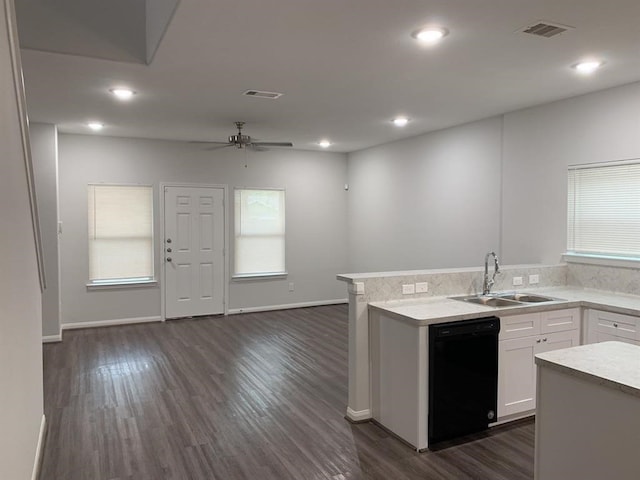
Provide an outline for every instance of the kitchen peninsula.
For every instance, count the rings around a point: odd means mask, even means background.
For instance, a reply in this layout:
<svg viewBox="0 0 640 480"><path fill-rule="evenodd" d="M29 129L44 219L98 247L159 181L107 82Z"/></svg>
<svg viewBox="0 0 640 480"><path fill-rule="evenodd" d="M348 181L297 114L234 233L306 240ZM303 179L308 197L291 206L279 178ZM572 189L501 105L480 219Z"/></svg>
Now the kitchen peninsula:
<svg viewBox="0 0 640 480"><path fill-rule="evenodd" d="M423 407L426 401L426 350L428 325L495 315L501 318L516 321L509 336L526 332L526 338L505 338L507 346L523 342L532 342L527 353L515 351L513 359L528 369L526 375L513 376L524 381L512 388L513 396L502 403L502 420L506 421L535 413L535 367L532 355L554 348L562 348L614 338L629 342L640 342L640 330L634 322L640 322L640 296L632 294L637 277L626 283L628 272L623 272L618 287L610 280L616 276L607 272L610 286L617 288L617 293L589 287L582 277L592 278L591 270L583 275L580 266L566 265L504 266L493 290L498 291L513 290L513 278L537 276L540 284L526 285L524 290L562 299L555 302L495 308L451 299L451 295L472 294L481 291L482 269L457 269L341 275L337 278L348 283L349 299L349 401L346 417L352 421L368 421L380 414L380 392L388 388L379 383L380 361L380 339L408 344L393 346L398 353L395 369L416 381L411 394L411 418L398 418L399 431L395 431L395 419L387 426L384 421L378 421L419 450L427 447L426 436L427 412ZM422 292L403 296L403 285L420 285ZM405 359L408 370L398 362Z"/></svg>

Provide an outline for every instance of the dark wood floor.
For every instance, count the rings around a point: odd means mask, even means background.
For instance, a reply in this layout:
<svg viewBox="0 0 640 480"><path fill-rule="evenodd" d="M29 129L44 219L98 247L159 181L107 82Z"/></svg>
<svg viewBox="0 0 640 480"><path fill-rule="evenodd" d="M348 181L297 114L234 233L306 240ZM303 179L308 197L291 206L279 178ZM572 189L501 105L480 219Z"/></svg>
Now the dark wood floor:
<svg viewBox="0 0 640 480"><path fill-rule="evenodd" d="M324 479L341 480L364 479L460 479L507 480L532 479L534 426L531 421L492 431L490 435L464 444L420 455L372 423L353 425L344 419L347 400L347 306L340 305L254 314L172 321L161 323L67 331L62 343L44 345L45 409L49 426L40 480L279 479Z"/></svg>

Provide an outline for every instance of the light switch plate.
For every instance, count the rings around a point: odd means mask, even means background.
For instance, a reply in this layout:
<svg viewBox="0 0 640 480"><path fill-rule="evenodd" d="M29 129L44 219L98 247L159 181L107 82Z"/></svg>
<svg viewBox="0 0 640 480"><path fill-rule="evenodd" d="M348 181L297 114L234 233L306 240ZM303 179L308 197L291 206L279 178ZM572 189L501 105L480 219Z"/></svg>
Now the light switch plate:
<svg viewBox="0 0 640 480"><path fill-rule="evenodd" d="M529 284L531 285L540 283L539 282L539 275L537 274L532 274L534 275L529 275Z"/></svg>
<svg viewBox="0 0 640 480"><path fill-rule="evenodd" d="M415 285L413 284L406 284L402 285L402 293L403 295L414 294L415 292Z"/></svg>
<svg viewBox="0 0 640 480"><path fill-rule="evenodd" d="M427 293L428 291L428 282L419 282L415 284L415 293Z"/></svg>
<svg viewBox="0 0 640 480"><path fill-rule="evenodd" d="M523 277L519 276L520 277L513 277L513 283L512 281L513 286L519 286L523 285Z"/></svg>

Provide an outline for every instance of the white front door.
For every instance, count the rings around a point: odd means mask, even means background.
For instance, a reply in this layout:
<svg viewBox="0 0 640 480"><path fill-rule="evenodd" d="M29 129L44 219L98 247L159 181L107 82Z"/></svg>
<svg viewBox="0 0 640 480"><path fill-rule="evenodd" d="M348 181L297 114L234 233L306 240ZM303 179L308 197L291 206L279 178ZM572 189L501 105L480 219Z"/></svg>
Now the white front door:
<svg viewBox="0 0 640 480"><path fill-rule="evenodd" d="M164 225L165 307L165 318L173 318L224 313L224 282L225 278L224 257L224 189L213 187L175 187L167 186L164 190Z"/></svg>

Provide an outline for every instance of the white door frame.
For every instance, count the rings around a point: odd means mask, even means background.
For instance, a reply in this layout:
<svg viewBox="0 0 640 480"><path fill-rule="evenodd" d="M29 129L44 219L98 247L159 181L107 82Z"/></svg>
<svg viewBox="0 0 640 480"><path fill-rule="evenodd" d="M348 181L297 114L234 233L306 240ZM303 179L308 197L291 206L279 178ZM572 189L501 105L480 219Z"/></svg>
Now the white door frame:
<svg viewBox="0 0 640 480"><path fill-rule="evenodd" d="M229 235L228 193L228 186L225 184L205 184L177 182L160 182L159 186L160 222L160 252L161 274L161 315L162 321L166 321L165 303L166 265L164 248L165 230L165 187L209 188L214 188L223 189L223 202L224 241L223 245L224 257L224 282L223 287L224 315L228 315L229 307L229 274L230 268L228 243Z"/></svg>

